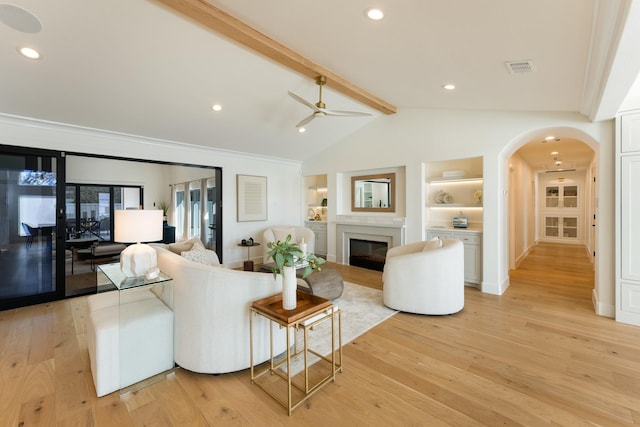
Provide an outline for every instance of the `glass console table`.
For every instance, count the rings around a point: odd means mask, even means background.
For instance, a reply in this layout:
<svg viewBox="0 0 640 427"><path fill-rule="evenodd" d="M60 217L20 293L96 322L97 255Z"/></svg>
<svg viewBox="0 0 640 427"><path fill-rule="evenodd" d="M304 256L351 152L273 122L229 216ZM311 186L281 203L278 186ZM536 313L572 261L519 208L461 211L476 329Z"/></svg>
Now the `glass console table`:
<svg viewBox="0 0 640 427"><path fill-rule="evenodd" d="M157 278L149 279L142 277L128 277L123 274L118 263L97 265L97 278L98 292L105 292L103 299L112 316L117 316L117 322L111 318L113 344L118 350L112 353L118 360L106 361L106 365L111 363L118 376L120 384L120 394L124 394L140 389L165 378L174 369L173 352L173 310L158 297L163 292L151 292L152 288L159 286L170 286L172 278L161 272Z"/></svg>

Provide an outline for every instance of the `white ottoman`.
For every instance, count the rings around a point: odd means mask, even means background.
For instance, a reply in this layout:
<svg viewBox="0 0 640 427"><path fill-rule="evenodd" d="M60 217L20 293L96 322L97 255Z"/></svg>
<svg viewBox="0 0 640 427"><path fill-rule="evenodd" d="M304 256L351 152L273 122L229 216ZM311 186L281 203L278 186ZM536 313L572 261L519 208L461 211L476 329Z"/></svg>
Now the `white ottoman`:
<svg viewBox="0 0 640 427"><path fill-rule="evenodd" d="M173 313L163 302L156 298L147 298L115 306L108 306L91 312L88 327L88 346L91 363L91 368L97 395L100 397L170 369L174 367L173 348Z"/></svg>
<svg viewBox="0 0 640 427"><path fill-rule="evenodd" d="M123 292L112 291L95 294L88 297L88 309L90 313L109 307L116 306L120 304L130 303L144 299L151 299L156 298L156 295L147 287L136 289L136 288Z"/></svg>

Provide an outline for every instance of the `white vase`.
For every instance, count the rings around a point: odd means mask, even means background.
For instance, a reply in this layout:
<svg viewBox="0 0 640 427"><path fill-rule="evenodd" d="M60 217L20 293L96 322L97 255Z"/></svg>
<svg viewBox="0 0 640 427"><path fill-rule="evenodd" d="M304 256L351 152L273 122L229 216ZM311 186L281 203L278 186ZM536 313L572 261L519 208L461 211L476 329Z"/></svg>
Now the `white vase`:
<svg viewBox="0 0 640 427"><path fill-rule="evenodd" d="M282 277L283 286L282 299L283 309L288 310L292 310L296 308L297 303L296 296L297 288L297 284L296 271L294 267L289 267L285 266L283 269L283 279Z"/></svg>

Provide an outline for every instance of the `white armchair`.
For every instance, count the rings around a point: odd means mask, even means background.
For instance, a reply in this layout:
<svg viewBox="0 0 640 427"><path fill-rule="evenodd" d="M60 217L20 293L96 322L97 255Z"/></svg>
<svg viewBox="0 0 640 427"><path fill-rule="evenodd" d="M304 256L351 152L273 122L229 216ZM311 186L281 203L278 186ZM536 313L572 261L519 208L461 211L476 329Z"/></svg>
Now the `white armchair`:
<svg viewBox="0 0 640 427"><path fill-rule="evenodd" d="M280 240L280 241L284 241L289 234L291 234L293 240L300 244L304 240L307 246L307 253L315 253L315 234L311 229L304 227L279 226L265 230L263 234L263 239L262 243L263 247L263 263L274 262L267 254L269 252L268 243Z"/></svg>
<svg viewBox="0 0 640 427"><path fill-rule="evenodd" d="M383 294L384 304L392 309L419 314L442 315L455 313L463 309L464 303L464 250L462 241L454 239L444 239L440 240L425 241L394 247L387 251L383 277Z"/></svg>

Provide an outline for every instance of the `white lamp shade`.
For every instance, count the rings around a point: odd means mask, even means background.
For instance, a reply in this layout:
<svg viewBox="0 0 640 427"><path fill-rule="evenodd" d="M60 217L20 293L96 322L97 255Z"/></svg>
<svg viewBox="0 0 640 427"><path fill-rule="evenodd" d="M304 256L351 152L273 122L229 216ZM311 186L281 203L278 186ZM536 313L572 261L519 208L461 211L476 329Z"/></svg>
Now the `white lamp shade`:
<svg viewBox="0 0 640 427"><path fill-rule="evenodd" d="M137 243L126 248L120 255L120 263L122 272L129 277L136 277L146 275L152 275L157 269L157 255L155 249L139 242L150 242L162 240L163 236L163 226L162 228L163 216L161 210L116 210L114 214L114 241L124 243Z"/></svg>
<svg viewBox="0 0 640 427"><path fill-rule="evenodd" d="M163 219L162 210L116 210L114 213L114 241L122 243L132 243L160 241L163 237L163 230L162 223Z"/></svg>

